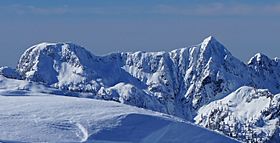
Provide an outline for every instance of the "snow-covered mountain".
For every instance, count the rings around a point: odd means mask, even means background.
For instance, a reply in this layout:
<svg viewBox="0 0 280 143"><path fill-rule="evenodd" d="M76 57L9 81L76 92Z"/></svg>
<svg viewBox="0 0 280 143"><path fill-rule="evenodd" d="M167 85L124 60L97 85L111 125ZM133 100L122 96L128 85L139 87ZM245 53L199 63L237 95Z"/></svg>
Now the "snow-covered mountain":
<svg viewBox="0 0 280 143"><path fill-rule="evenodd" d="M246 86L250 86L255 89L259 88L268 90L272 96L280 92L280 66L278 58L271 59L262 54L257 54L246 64L236 58L219 42L215 38L210 36L200 44L167 52L138 52L132 53L128 52L114 53L104 56L97 56L92 54L83 47L70 43L42 43L31 47L22 55L16 69L5 67L1 68L0 73L5 77L10 78L31 81L54 90L53 88L57 89L62 95L68 94L78 96L100 99L111 100L168 114L183 118L209 128L209 117L205 113L211 112L202 109L214 104L213 111L221 105L213 103L225 100L231 96L239 96L236 92L241 87ZM276 130L270 130L264 135L269 140L278 136ZM272 129L279 126L277 121L270 124L270 120L264 120L266 128ZM252 108L261 108L264 110L266 106L254 107L257 105L247 102L243 102ZM250 90L244 90L244 97L256 94ZM235 104L243 104L242 100L237 100ZM275 114L274 120L279 120L278 114ZM276 105L279 105L278 100L273 99ZM243 137L233 136L239 139L244 141ZM261 114L259 109L254 115ZM240 106L233 106L233 111ZM237 118L244 118L239 113ZM244 139L247 141L255 141L252 139ZM272 100L265 101L268 105ZM278 112L278 107L276 107L274 112ZM246 122L236 121L241 124ZM3 87L8 86L3 83ZM271 114L269 109L267 114ZM224 133L227 131L219 130ZM218 118L219 114L214 116Z"/></svg>
<svg viewBox="0 0 280 143"><path fill-rule="evenodd" d="M271 59L265 55L260 53L257 54L249 60L248 65L254 72L256 76L257 77L253 78L253 82L257 88L264 88L268 89L272 92L275 93L279 93L280 85L280 66L279 59L277 58Z"/></svg>
<svg viewBox="0 0 280 143"><path fill-rule="evenodd" d="M271 94L268 90L258 89L251 87L244 86L235 91L224 98L216 101L204 106L198 110L198 114L195 118L197 124L201 125L210 129L220 131L229 136L236 138L245 142L246 141L250 140L253 142L280 142L279 128L280 94L275 95Z"/></svg>
<svg viewBox="0 0 280 143"><path fill-rule="evenodd" d="M96 94L98 98L118 101L124 103L146 108L186 118L192 119L195 111L202 106L214 100L222 98L242 86L246 85L269 89L276 94L279 90L278 81L280 77L278 73L279 68L277 60L262 59L264 56L252 58L248 65L245 64L236 58L220 43L214 37L207 37L201 44L187 48L180 49L169 52L147 52L125 53L115 53L104 56L95 56L83 48L74 44L68 43L42 43L29 48L20 58L17 70L23 79L39 82L61 89L82 92L90 92ZM264 60L265 62L258 62L258 60ZM267 79L264 84L263 79Z"/></svg>

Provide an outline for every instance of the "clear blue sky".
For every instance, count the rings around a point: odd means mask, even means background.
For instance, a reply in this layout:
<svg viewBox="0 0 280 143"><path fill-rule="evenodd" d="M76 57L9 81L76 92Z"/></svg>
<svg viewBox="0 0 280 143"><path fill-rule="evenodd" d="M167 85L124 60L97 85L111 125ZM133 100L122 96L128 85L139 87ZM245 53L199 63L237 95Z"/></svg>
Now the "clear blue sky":
<svg viewBox="0 0 280 143"><path fill-rule="evenodd" d="M203 0L133 0L29 0L1 0L0 3L0 66L4 65L15 66L20 56L28 47L41 42L73 42L82 45L96 55L101 55L112 52L123 51L169 51L174 49L197 44L210 35L214 36L221 42L237 57L244 61L246 61L257 52L263 53L272 58L280 55L280 1L274 0Z"/></svg>

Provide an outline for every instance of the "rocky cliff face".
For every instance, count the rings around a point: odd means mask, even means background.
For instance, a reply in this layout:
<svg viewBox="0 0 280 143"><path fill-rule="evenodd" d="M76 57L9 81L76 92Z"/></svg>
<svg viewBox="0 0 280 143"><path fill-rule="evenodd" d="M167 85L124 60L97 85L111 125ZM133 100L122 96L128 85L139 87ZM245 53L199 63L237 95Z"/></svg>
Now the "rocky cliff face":
<svg viewBox="0 0 280 143"><path fill-rule="evenodd" d="M246 64L236 58L219 42L214 38L210 36L197 45L167 52L155 52L115 53L104 56L95 56L83 48L77 45L69 43L41 43L30 48L24 53L20 59L16 70L20 76L18 78L42 83L49 86L63 90L68 90L76 92L84 92L91 93L89 97L115 101L149 109L177 116L193 121L199 115L202 108L215 102L227 98L228 95L243 86L251 86L255 88L266 88L272 93L279 93L280 89L280 68L278 59L270 59L266 56L261 54L257 54ZM206 126L208 121L199 121L199 124ZM278 118L278 114L274 115ZM2 74L8 76L7 74Z"/></svg>

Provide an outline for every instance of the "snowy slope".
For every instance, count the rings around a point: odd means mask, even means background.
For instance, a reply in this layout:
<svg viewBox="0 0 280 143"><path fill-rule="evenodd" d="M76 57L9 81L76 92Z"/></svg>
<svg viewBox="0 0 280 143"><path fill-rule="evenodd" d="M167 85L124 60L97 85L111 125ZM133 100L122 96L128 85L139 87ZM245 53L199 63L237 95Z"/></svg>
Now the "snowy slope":
<svg viewBox="0 0 280 143"><path fill-rule="evenodd" d="M223 143L238 142L226 137L191 124L174 117L126 105L113 102L81 98L57 96L51 95L47 96L0 96L0 141L7 142L17 141L20 142L107 142L115 142L113 143L122 142L156 142L160 143L165 142L187 142L204 143L206 140L210 143Z"/></svg>
<svg viewBox="0 0 280 143"><path fill-rule="evenodd" d="M73 92L69 91L61 90L51 87L47 85L35 82L23 80L13 79L5 77L2 75L0 75L0 95L9 96L21 96L25 95L28 96L46 95L53 94L67 96L72 96L87 97L91 97L94 95L91 93Z"/></svg>
<svg viewBox="0 0 280 143"><path fill-rule="evenodd" d="M196 124L198 124L211 129L223 132L223 133L243 141L260 142L274 141L276 142L280 140L278 133L279 128L279 124L280 94L276 95L269 93L268 90L257 89L250 87L245 86L240 88L226 97L206 105L199 109L198 114L195 118ZM275 134L279 137L272 139Z"/></svg>

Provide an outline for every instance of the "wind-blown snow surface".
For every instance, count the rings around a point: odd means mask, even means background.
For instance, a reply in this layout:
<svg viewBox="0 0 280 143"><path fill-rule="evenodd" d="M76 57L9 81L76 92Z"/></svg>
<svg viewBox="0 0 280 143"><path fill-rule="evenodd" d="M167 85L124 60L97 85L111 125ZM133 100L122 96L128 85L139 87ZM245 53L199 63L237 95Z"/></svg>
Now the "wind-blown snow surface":
<svg viewBox="0 0 280 143"><path fill-rule="evenodd" d="M144 108L180 117L215 130L212 126L206 126L209 122L208 117L200 118L201 121L197 122L198 116L202 116L201 110L207 112L205 106L210 107L210 105L220 106L219 104L215 104L217 101L226 100L228 95L239 97L239 94L234 94L241 86L249 86L259 89L268 89L271 96L271 100L261 97L253 102L243 102L243 100L235 100L236 104L240 104L245 106L232 106L232 114L242 108L255 109L254 114L235 114L236 118L246 118L235 121L245 127L244 121L249 121L248 116L262 114L274 116L263 120L264 129L270 128L264 134L261 132L260 136L265 137L265 140L274 141L279 137L278 130L279 124L275 121L279 119L279 101L276 94L280 92L280 64L278 58L271 59L262 54L256 54L248 63L244 63L236 58L219 42L214 38L210 36L197 45L171 51L172 52L138 52L132 53L128 52L116 53L103 56L97 56L92 54L83 47L70 43L42 43L31 47L24 52L20 59L16 69L6 67L0 68L0 74L7 78L1 79L9 82L2 82L1 86L5 89L9 87L14 87L10 83L20 86L19 91L22 92L22 85L10 79L20 79L19 83L26 84L24 91L32 90L39 90L40 93L53 93L61 95L76 96L116 101L122 103ZM251 131L244 130L246 136L237 136L227 133L227 129L219 129L218 131L237 138L243 141L252 142L258 142L246 135L252 135ZM260 96L250 90L244 90L244 100L248 96ZM268 109L271 110L266 110L267 105L272 101L276 103ZM219 121L211 122L211 124L218 124ZM261 106L252 103L262 103ZM12 90L17 92L16 86ZM10 94L6 90L3 94ZM217 107L213 107L213 110L217 111ZM216 119L220 115L215 115ZM273 128L277 130L269 130Z"/></svg>
<svg viewBox="0 0 280 143"><path fill-rule="evenodd" d="M233 143L238 142L224 136L183 121L177 118L160 113L158 113L114 102L82 98L49 95L47 96L0 96L0 142L57 142L104 142L108 143L127 142L141 142L145 143L156 142L161 143L165 142L167 143L171 142L178 143L184 142L203 143L207 140L208 143Z"/></svg>

